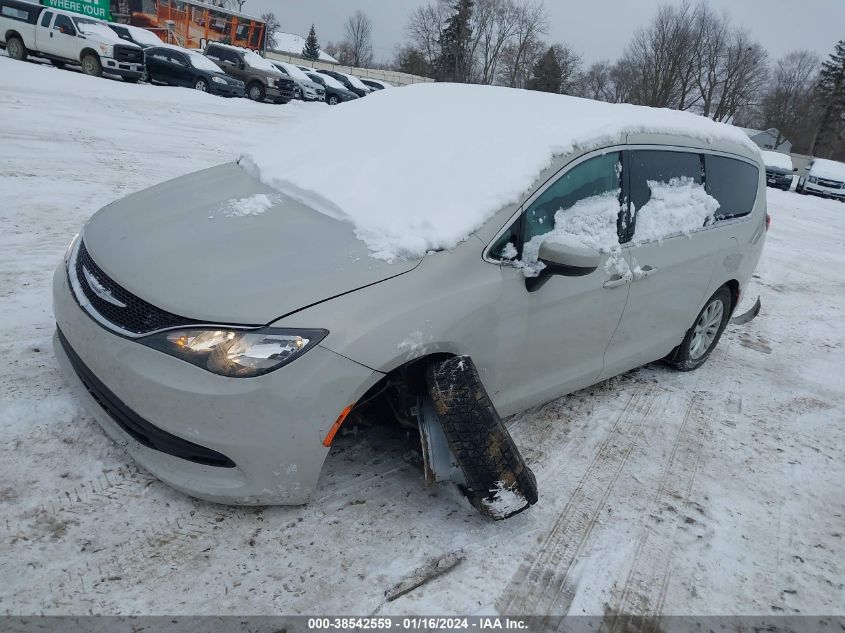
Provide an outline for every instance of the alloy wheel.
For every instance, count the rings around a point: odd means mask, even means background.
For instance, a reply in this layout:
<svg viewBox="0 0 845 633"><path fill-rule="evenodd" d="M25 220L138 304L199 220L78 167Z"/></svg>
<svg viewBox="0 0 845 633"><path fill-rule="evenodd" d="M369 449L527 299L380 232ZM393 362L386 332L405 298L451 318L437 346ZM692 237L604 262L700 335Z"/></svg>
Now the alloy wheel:
<svg viewBox="0 0 845 633"><path fill-rule="evenodd" d="M690 343L690 358L695 360L701 358L710 348L718 333L722 320L724 310L722 301L716 299L709 304L702 312L695 325Z"/></svg>

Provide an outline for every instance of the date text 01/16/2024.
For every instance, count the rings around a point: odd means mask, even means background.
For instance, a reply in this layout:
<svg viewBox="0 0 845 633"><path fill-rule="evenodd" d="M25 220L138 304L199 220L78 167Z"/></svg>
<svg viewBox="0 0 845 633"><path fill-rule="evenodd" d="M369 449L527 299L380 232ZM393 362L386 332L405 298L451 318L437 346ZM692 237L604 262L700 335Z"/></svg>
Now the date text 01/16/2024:
<svg viewBox="0 0 845 633"><path fill-rule="evenodd" d="M448 630L528 630L528 623L523 619L503 617L423 617L372 617L308 618L308 630L423 630L427 631Z"/></svg>

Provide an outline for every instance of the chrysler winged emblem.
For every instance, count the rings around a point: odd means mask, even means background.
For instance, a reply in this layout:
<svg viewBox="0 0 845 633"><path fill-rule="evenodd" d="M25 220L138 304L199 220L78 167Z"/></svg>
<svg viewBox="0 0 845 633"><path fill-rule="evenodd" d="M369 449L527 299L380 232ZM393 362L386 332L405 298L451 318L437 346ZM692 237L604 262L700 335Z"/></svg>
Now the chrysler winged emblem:
<svg viewBox="0 0 845 633"><path fill-rule="evenodd" d="M82 269L83 274L89 286L96 295L97 297L111 304L124 309L127 305L119 300L105 287L102 284L87 268L83 266Z"/></svg>

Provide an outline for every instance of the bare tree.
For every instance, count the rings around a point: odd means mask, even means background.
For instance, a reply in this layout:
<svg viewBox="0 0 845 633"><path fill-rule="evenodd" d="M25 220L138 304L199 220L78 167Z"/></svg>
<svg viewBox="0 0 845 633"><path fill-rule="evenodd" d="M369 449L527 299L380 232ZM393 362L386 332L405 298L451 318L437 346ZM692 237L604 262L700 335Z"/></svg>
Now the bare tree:
<svg viewBox="0 0 845 633"><path fill-rule="evenodd" d="M606 60L594 63L588 67L586 71L579 76L577 91L578 96L601 101L613 101L613 81L611 75L612 67L609 61Z"/></svg>
<svg viewBox="0 0 845 633"><path fill-rule="evenodd" d="M530 75L531 70L545 51L547 46L540 38L548 31L549 19L544 6L542 2L521 4L516 6L516 11L514 33L508 45L504 46L501 54L502 74L502 82L511 87L524 87Z"/></svg>
<svg viewBox="0 0 845 633"><path fill-rule="evenodd" d="M758 103L762 89L766 82L768 75L766 63L767 54L760 44L751 40L749 34L743 30L738 30L733 34L725 56L724 80L721 85L720 99L712 114L712 118L717 121L729 121L740 109L749 107Z"/></svg>
<svg viewBox="0 0 845 633"><path fill-rule="evenodd" d="M350 65L357 67L366 67L372 64L373 59L372 38L372 25L367 15L359 9L345 23L346 43L351 54Z"/></svg>
<svg viewBox="0 0 845 633"><path fill-rule="evenodd" d="M730 39L730 26L727 18L718 16L712 12L706 4L700 4L696 11L696 27L697 43L694 53L694 61L696 70L695 80L699 95L702 114L709 117L712 112L714 104L718 97L724 77L725 65L725 59Z"/></svg>
<svg viewBox="0 0 845 633"><path fill-rule="evenodd" d="M505 45L512 40L516 33L518 10L514 0L476 0L472 29L473 39L470 45L471 56L474 61L474 80L483 84L492 84L496 77L499 62Z"/></svg>
<svg viewBox="0 0 845 633"><path fill-rule="evenodd" d="M269 12L261 15L261 19L265 22L265 29L266 45L269 49L275 47L274 35L281 29L280 24L277 18L273 12Z"/></svg>
<svg viewBox="0 0 845 633"><path fill-rule="evenodd" d="M343 41L341 42L329 42L323 47L323 51L338 61L341 65L354 66L353 61L354 58L352 50L348 42Z"/></svg>
<svg viewBox="0 0 845 633"><path fill-rule="evenodd" d="M810 51L795 51L787 55L776 63L769 86L763 96L760 111L761 125L766 128L777 128L779 133L775 146L779 145L786 135L795 143L808 136L815 121L814 89L818 79L818 74L821 63L819 56Z"/></svg>
<svg viewBox="0 0 845 633"><path fill-rule="evenodd" d="M441 53L440 43L445 22L450 10L447 0L439 0L417 8L410 16L406 27L406 31L411 41L412 47L423 54L428 65L432 66L439 57Z"/></svg>

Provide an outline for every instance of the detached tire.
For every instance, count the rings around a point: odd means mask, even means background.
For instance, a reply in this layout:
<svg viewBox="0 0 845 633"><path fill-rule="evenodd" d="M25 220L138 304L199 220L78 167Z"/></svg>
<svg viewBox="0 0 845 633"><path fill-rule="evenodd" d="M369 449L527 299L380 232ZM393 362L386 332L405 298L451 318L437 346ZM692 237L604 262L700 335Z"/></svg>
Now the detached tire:
<svg viewBox="0 0 845 633"><path fill-rule="evenodd" d="M505 519L522 511L537 502L538 496L535 476L523 459L487 394L472 360L467 355L432 364L426 371L426 385L451 451L464 474L466 482L464 493L476 509L495 520Z"/></svg>
<svg viewBox="0 0 845 633"><path fill-rule="evenodd" d="M706 303L687 332L681 344L665 359L668 364L681 371L692 371L703 365L718 343L731 315L732 302L730 291L726 286L721 286Z"/></svg>
<svg viewBox="0 0 845 633"><path fill-rule="evenodd" d="M28 54L28 52L22 40L18 37L14 36L9 38L6 45L6 50L9 57L19 61L26 61Z"/></svg>

